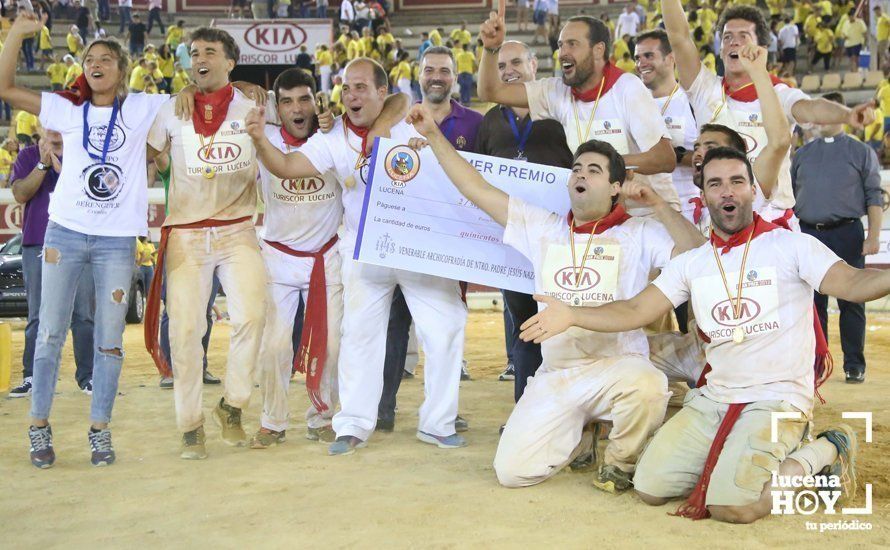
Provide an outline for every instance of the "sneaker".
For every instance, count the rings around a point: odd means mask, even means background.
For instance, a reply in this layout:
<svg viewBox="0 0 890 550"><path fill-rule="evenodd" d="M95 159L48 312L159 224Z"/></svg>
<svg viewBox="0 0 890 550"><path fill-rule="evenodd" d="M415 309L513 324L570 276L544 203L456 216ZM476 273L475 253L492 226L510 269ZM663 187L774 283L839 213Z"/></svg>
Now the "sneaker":
<svg viewBox="0 0 890 550"><path fill-rule="evenodd" d="M284 442L286 432L283 430L278 432L264 428L260 428L252 437L249 445L251 449L265 449Z"/></svg>
<svg viewBox="0 0 890 550"><path fill-rule="evenodd" d="M858 384L864 382L864 372L846 372L845 382L849 384Z"/></svg>
<svg viewBox="0 0 890 550"><path fill-rule="evenodd" d="M418 430L416 433L416 437L422 442L438 446L439 448L446 449L450 449L459 448L467 446L466 439L456 433L448 436L438 436Z"/></svg>
<svg viewBox="0 0 890 550"><path fill-rule="evenodd" d="M174 385L174 380L172 376L170 377L162 377L159 383L159 387L162 389L173 389Z"/></svg>
<svg viewBox="0 0 890 550"><path fill-rule="evenodd" d="M366 442L354 436L340 436L328 447L328 454L332 456L353 454L357 448L362 448L366 446Z"/></svg>
<svg viewBox="0 0 890 550"><path fill-rule="evenodd" d="M406 370L403 370L402 375L402 379L411 379L415 378L415 374Z"/></svg>
<svg viewBox="0 0 890 550"><path fill-rule="evenodd" d="M470 374L469 373L467 369L467 362L466 360L462 360L461 367L461 374L460 379L463 381L467 381L471 380Z"/></svg>
<svg viewBox="0 0 890 550"><path fill-rule="evenodd" d="M598 437L599 425L594 423L592 428L586 427L582 433L582 438L579 444L580 451L569 465L570 469L574 472L583 472L588 471L596 465L596 445Z"/></svg>
<svg viewBox="0 0 890 550"><path fill-rule="evenodd" d="M514 367L513 363L508 363L506 368L498 377L498 381L511 381L515 380L515 374Z"/></svg>
<svg viewBox="0 0 890 550"><path fill-rule="evenodd" d="M627 490L633 486L632 478L634 474L625 472L616 466L607 464L603 464L600 468L596 478L593 482L594 486L608 493L616 494Z"/></svg>
<svg viewBox="0 0 890 550"><path fill-rule="evenodd" d="M216 385L221 384L221 380L205 369L203 372L203 384L208 385Z"/></svg>
<svg viewBox="0 0 890 550"><path fill-rule="evenodd" d="M48 425L44 427L30 426L29 430L30 448L30 459L32 464L37 467L43 469L49 468L54 465L55 457L52 440L52 428Z"/></svg>
<svg viewBox="0 0 890 550"><path fill-rule="evenodd" d="M216 423L221 429L221 435L224 442L232 446L244 446L247 441L247 436L241 424L241 409L229 405L225 403L222 397L213 411L212 415Z"/></svg>
<svg viewBox="0 0 890 550"><path fill-rule="evenodd" d="M14 388L9 392L8 397L11 398L19 398L26 397L31 395L32 389L32 377L27 377L23 380L22 384Z"/></svg>
<svg viewBox="0 0 890 550"><path fill-rule="evenodd" d="M207 455L205 447L205 433L202 425L196 429L182 434L181 459L194 460L205 459Z"/></svg>
<svg viewBox="0 0 890 550"><path fill-rule="evenodd" d="M455 428L456 432L464 432L469 429L469 425L467 420L459 415L455 418Z"/></svg>
<svg viewBox="0 0 890 550"><path fill-rule="evenodd" d="M317 428L307 427L306 439L326 443L333 443L336 439L336 435L331 426L330 425Z"/></svg>
<svg viewBox="0 0 890 550"><path fill-rule="evenodd" d="M390 433L394 431L394 427L395 421L394 417L386 418L378 417L376 426L375 427L375 431L378 431L386 433Z"/></svg>
<svg viewBox="0 0 890 550"><path fill-rule="evenodd" d="M84 385L80 387L81 391L85 394L91 396L93 392L92 380L88 381L87 381Z"/></svg>
<svg viewBox="0 0 890 550"><path fill-rule="evenodd" d="M834 463L824 468L819 474L836 476L840 481L844 497L849 500L855 496L857 488L856 479L856 467L855 462L858 449L858 441L855 433L849 425L840 424L817 435L817 439L824 437L836 447L838 455Z"/></svg>
<svg viewBox="0 0 890 550"><path fill-rule="evenodd" d="M91 462L93 466L105 466L113 464L115 460L115 453L112 444L111 435L111 431L108 429L95 430L91 428L88 433L88 437L91 450Z"/></svg>

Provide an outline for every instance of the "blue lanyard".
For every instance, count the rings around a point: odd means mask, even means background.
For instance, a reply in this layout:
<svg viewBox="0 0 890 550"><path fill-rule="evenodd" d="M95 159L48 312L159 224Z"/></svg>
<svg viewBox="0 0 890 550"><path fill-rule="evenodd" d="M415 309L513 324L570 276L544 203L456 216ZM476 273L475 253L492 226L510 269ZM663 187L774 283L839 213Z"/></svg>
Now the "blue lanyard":
<svg viewBox="0 0 890 550"><path fill-rule="evenodd" d="M109 150L111 138L114 131L115 124L119 109L119 101L116 97L113 103L111 118L107 127L102 148L101 156L97 156L91 153L89 149L89 136L90 130L88 122L88 113L90 102L85 102L83 108L83 146L89 157L95 160L99 160L103 165L106 161L106 158Z"/></svg>
<svg viewBox="0 0 890 550"><path fill-rule="evenodd" d="M508 108L503 111L504 116L507 120L511 127L512 132L517 143L517 150L519 155L523 155L525 147L531 132L533 121L529 120L527 124L524 127L521 134L514 116L512 110L508 113Z"/></svg>

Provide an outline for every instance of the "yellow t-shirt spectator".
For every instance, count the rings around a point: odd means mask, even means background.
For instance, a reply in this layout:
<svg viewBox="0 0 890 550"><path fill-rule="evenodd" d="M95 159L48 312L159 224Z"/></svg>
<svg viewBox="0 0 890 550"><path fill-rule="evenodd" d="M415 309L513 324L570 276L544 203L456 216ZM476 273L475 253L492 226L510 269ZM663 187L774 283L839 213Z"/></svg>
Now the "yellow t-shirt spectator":
<svg viewBox="0 0 890 550"><path fill-rule="evenodd" d="M49 29L45 26L40 30L39 50L52 50L53 48Z"/></svg>
<svg viewBox="0 0 890 550"><path fill-rule="evenodd" d="M874 122L864 128L864 139L866 142L873 141L882 141L884 137L884 115L882 109L879 108L874 110L875 118Z"/></svg>
<svg viewBox="0 0 890 550"><path fill-rule="evenodd" d="M0 149L0 183L4 187L8 187L8 181L13 163L14 165L15 159L12 154L5 147Z"/></svg>
<svg viewBox="0 0 890 550"><path fill-rule="evenodd" d="M329 66L333 64L333 56L329 50L320 50L316 52L316 65L320 67L325 66Z"/></svg>
<svg viewBox="0 0 890 550"><path fill-rule="evenodd" d="M174 25L170 25L167 30L165 43L166 42L171 48L175 49L179 44L182 40L184 32L182 28Z"/></svg>
<svg viewBox="0 0 890 550"><path fill-rule="evenodd" d="M56 84L64 86L67 72L67 67L61 63L52 63L47 68L46 72L50 79L51 84Z"/></svg>
<svg viewBox="0 0 890 550"><path fill-rule="evenodd" d="M441 34L435 29L429 32L429 37L430 41L433 46L442 46L442 39Z"/></svg>
<svg viewBox="0 0 890 550"><path fill-rule="evenodd" d="M342 94L342 84L335 84L332 88L330 96L330 99L333 104L338 106L342 108L341 98Z"/></svg>
<svg viewBox="0 0 890 550"><path fill-rule="evenodd" d="M76 57L80 56L82 49L80 43L77 36L69 32L66 37L66 41L68 50L70 54Z"/></svg>
<svg viewBox="0 0 890 550"><path fill-rule="evenodd" d="M37 134L39 123L37 116L25 111L19 111L15 118L15 133L30 136Z"/></svg>
<svg viewBox="0 0 890 550"><path fill-rule="evenodd" d="M456 45L461 46L465 44L470 44L472 41L472 37L471 33L467 30L454 29L451 33L450 37L452 41Z"/></svg>
<svg viewBox="0 0 890 550"><path fill-rule="evenodd" d="M820 20L815 14L810 14L804 23L803 27L804 33L806 36L814 39L817 31Z"/></svg>
<svg viewBox="0 0 890 550"><path fill-rule="evenodd" d="M613 49L613 55L614 59L618 60L623 59L624 53L630 53L628 45L623 39L619 39L614 42Z"/></svg>
<svg viewBox="0 0 890 550"><path fill-rule="evenodd" d="M878 87L876 94L876 99L878 100L881 111L890 115L890 82L886 78Z"/></svg>
<svg viewBox="0 0 890 550"><path fill-rule="evenodd" d="M79 76L83 74L83 70L81 65L77 63L73 63L70 67L67 68L65 83L65 87L69 87L76 81Z"/></svg>
<svg viewBox="0 0 890 550"><path fill-rule="evenodd" d="M868 31L867 27L862 19L857 19L854 21L849 21L844 30L844 47L851 47L864 44L866 35Z"/></svg>
<svg viewBox="0 0 890 550"><path fill-rule="evenodd" d="M183 70L174 73L171 84L173 93L176 94L180 92L184 88L190 84L190 79L188 73Z"/></svg>
<svg viewBox="0 0 890 550"><path fill-rule="evenodd" d="M360 39L363 55L368 56L373 49L374 38L370 36L365 36Z"/></svg>
<svg viewBox="0 0 890 550"><path fill-rule="evenodd" d="M137 265L149 267L154 266L153 256L154 258L155 249L154 245L149 241L143 242L137 238L136 249L136 260L140 263Z"/></svg>
<svg viewBox="0 0 890 550"><path fill-rule="evenodd" d="M133 69L131 73L131 77L129 83L129 88L134 91L144 91L145 88L144 77L149 74L149 70L144 68L140 66L138 66Z"/></svg>
<svg viewBox="0 0 890 550"><path fill-rule="evenodd" d="M812 12L812 7L808 4L803 1L795 1L793 5L794 5L794 23L801 24L805 22L808 17Z"/></svg>
<svg viewBox="0 0 890 550"><path fill-rule="evenodd" d="M702 64L709 70L714 74L716 74L716 59L714 53L707 53L702 60Z"/></svg>
<svg viewBox="0 0 890 550"><path fill-rule="evenodd" d="M884 41L890 39L890 16L883 12L877 23L876 36L878 41Z"/></svg>
<svg viewBox="0 0 890 550"><path fill-rule="evenodd" d="M833 3L829 0L824 0L817 3L822 9L822 15L830 17L833 15Z"/></svg>
<svg viewBox="0 0 890 550"><path fill-rule="evenodd" d="M405 79L410 80L412 75L411 68L410 64L406 61L400 61L396 67L396 80Z"/></svg>
<svg viewBox="0 0 890 550"><path fill-rule="evenodd" d="M786 4L786 0L766 0L766 2L769 12L772 16L777 16L781 14L784 10Z"/></svg>
<svg viewBox="0 0 890 550"><path fill-rule="evenodd" d="M174 73L174 69L175 57L171 55L169 58L164 58L159 56L158 61L158 68L164 78L172 78Z"/></svg>
<svg viewBox="0 0 890 550"><path fill-rule="evenodd" d="M382 33L376 37L376 42L381 52L384 51L386 46L394 44L395 40L394 36L390 33Z"/></svg>
<svg viewBox="0 0 890 550"><path fill-rule="evenodd" d="M817 29L814 39L817 51L824 54L833 52L834 46L834 34L829 28Z"/></svg>
<svg viewBox="0 0 890 550"><path fill-rule="evenodd" d="M350 60L354 59L363 55L362 46L360 41L356 40L351 40L347 46L347 58Z"/></svg>
<svg viewBox="0 0 890 550"><path fill-rule="evenodd" d="M633 60L628 56L623 58L619 60L615 63L616 67L626 72L633 74L635 70L635 64Z"/></svg>
<svg viewBox="0 0 890 550"><path fill-rule="evenodd" d="M463 51L456 57L457 73L475 73L475 65L476 59L474 54L469 51Z"/></svg>

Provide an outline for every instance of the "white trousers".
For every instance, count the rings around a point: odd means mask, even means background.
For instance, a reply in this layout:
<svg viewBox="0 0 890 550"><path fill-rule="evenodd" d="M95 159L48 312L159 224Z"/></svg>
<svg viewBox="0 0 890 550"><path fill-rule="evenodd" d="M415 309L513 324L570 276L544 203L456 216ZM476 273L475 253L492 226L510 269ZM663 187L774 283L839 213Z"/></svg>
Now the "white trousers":
<svg viewBox="0 0 890 550"><path fill-rule="evenodd" d="M428 275L360 263L352 259L352 247L344 244L340 251L343 259L344 313L341 350L338 373L341 409L333 418L333 427L338 436L354 436L367 441L376 426L378 406L383 386L383 365L385 356L386 332L395 285L401 287L425 351L424 388L425 399L419 410L419 430L438 436L448 436L455 433L454 422L457 415L461 360L463 353L467 309L461 298L458 282Z"/></svg>
<svg viewBox="0 0 890 550"><path fill-rule="evenodd" d="M321 91L326 92L330 92L331 88L331 66L319 66L319 72L321 84Z"/></svg>
<svg viewBox="0 0 890 550"><path fill-rule="evenodd" d="M584 426L591 421L611 421L613 425L603 461L631 473L648 438L663 422L669 397L666 377L644 357L627 355L600 360L584 366L566 369L550 369L544 364L529 381L524 393L510 415L498 445L494 466L499 482L506 487L530 486L544 481L555 474L573 460L582 437Z"/></svg>
<svg viewBox="0 0 890 550"><path fill-rule="evenodd" d="M291 342L295 318L301 296L307 305L310 276L315 261L311 258L303 258L291 256L262 242L262 253L269 278L266 323L260 351L260 383L263 402L261 426L274 431L287 430L289 423L288 391L295 351ZM311 428L318 428L330 425L338 402L337 379L337 368L343 307L343 289L340 279L341 263L339 253L335 245L325 255L325 267L327 298L327 354L322 376L320 389L321 399L330 407L323 412L317 410L311 403L306 413L307 426Z"/></svg>

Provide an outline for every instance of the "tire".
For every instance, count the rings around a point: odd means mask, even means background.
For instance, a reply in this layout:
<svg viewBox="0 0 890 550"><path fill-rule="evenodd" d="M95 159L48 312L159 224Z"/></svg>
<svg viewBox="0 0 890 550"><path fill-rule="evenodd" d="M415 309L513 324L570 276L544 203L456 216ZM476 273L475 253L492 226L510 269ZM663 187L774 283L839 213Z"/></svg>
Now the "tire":
<svg viewBox="0 0 890 550"><path fill-rule="evenodd" d="M138 324L143 323L145 307L145 295L142 283L140 282L135 282L130 297L128 310L126 316L126 322L130 324Z"/></svg>

